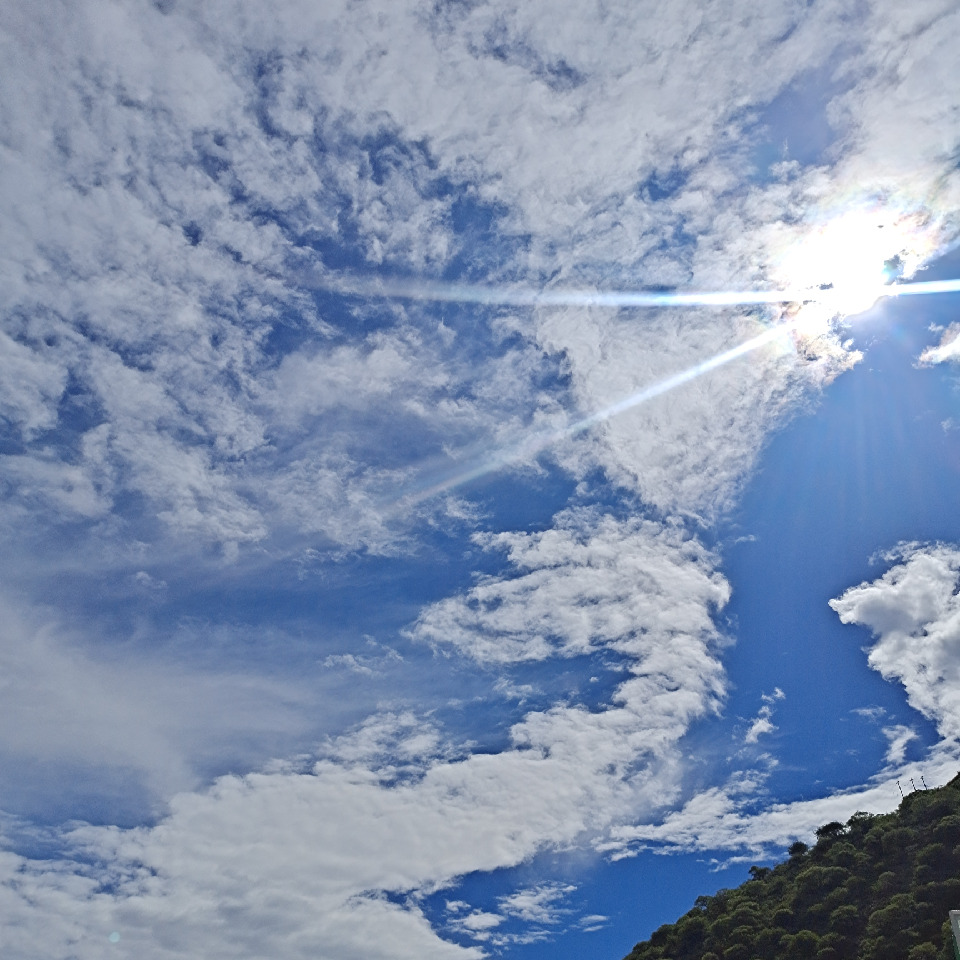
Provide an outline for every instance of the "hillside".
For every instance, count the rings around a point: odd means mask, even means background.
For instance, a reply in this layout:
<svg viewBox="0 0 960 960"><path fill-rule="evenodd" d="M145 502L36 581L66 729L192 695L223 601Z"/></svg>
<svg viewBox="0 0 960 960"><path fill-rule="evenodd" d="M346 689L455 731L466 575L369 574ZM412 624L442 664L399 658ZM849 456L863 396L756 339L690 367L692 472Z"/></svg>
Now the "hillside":
<svg viewBox="0 0 960 960"><path fill-rule="evenodd" d="M910 793L894 813L878 815L855 813L845 825L835 821L818 828L816 846L794 843L788 860L773 868L751 867L751 878L738 888L720 890L716 895L699 897L692 909L675 923L659 927L648 941L638 943L625 960L955 960L947 916L950 909L960 909L960 774L944 787Z"/></svg>

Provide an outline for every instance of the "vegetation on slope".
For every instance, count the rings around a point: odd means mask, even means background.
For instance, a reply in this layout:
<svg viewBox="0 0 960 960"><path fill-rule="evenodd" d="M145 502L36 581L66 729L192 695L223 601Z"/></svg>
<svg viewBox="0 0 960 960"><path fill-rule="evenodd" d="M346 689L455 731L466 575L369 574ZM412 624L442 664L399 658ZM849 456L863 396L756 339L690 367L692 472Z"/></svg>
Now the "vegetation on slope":
<svg viewBox="0 0 960 960"><path fill-rule="evenodd" d="M835 821L818 828L815 847L798 842L791 847L789 860L773 868L751 867L751 879L736 888L697 898L694 908L674 923L659 927L648 941L637 944L626 960L955 960L947 916L950 909L960 909L960 774L942 788L909 793L896 812L882 815L855 813L845 825Z"/></svg>

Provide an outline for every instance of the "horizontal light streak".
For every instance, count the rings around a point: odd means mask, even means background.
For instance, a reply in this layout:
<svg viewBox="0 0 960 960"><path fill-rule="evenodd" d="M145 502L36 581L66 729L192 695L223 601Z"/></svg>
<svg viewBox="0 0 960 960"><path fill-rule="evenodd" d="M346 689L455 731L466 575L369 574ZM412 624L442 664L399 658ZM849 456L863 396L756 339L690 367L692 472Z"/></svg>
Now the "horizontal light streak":
<svg viewBox="0 0 960 960"><path fill-rule="evenodd" d="M801 290L679 292L673 291L607 291L564 289L536 290L532 288L380 279L374 283L340 281L331 289L350 295L435 302L514 306L588 306L631 307L721 306L782 304L816 299L817 291Z"/></svg>
<svg viewBox="0 0 960 960"><path fill-rule="evenodd" d="M472 303L485 305L520 306L595 306L619 308L661 308L689 306L706 306L771 305L822 301L828 303L842 292L832 287L776 290L679 292L675 291L605 291L577 289L559 289L537 290L532 288L378 278L370 281L342 276L325 288L331 292L365 297L451 303ZM877 298L938 294L960 292L960 279L890 284L878 287Z"/></svg>
<svg viewBox="0 0 960 960"><path fill-rule="evenodd" d="M910 295L942 294L960 292L960 279L953 279L949 280L926 281L897 284L883 288L888 296L896 297Z"/></svg>

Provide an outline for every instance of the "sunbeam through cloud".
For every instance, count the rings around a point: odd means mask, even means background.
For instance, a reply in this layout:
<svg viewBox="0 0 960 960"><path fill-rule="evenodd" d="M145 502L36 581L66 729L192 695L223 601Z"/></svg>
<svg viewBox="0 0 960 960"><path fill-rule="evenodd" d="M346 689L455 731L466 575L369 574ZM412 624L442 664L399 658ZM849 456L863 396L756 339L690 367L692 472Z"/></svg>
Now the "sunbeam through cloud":
<svg viewBox="0 0 960 960"><path fill-rule="evenodd" d="M960 352L960 15L955 0L675 1L173 0L0 3L0 950L3 960L564 960L614 960L720 886L734 886L836 817L895 809L901 783L943 784L960 768L959 449L956 378Z"/></svg>

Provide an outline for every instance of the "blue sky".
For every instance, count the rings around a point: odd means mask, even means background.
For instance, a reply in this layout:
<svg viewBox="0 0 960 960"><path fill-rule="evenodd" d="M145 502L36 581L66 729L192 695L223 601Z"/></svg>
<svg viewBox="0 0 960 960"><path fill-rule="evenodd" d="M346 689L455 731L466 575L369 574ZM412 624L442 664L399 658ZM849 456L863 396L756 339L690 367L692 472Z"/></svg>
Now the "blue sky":
<svg viewBox="0 0 960 960"><path fill-rule="evenodd" d="M0 943L11 958L436 958L621 956L659 925L833 819L896 807L900 785L945 783L960 767L960 416L956 293L892 297L880 284L884 262L900 258L904 284L960 278L956 7L948 2L756 4L309 2L40 2L0 11L0 152L0 525ZM729 293L724 302L629 307L630 295ZM756 291L791 291L785 302L743 303Z"/></svg>

